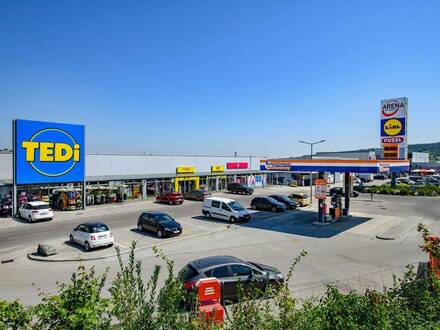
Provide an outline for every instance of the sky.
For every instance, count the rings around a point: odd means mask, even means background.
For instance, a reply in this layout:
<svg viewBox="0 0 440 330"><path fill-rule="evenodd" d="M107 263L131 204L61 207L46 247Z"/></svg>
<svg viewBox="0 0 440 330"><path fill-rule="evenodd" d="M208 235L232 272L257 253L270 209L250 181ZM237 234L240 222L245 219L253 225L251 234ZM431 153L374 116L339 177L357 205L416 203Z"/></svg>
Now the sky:
<svg viewBox="0 0 440 330"><path fill-rule="evenodd" d="M82 124L86 126L86 152L100 152L166 154L221 155L296 156L308 153L308 147L297 141L327 140L314 149L318 151L336 151L380 146L380 99L407 96L409 101L408 143L440 142L440 41L439 1L307 1L303 0L231 1L206 0L194 1L43 1L0 0L0 148L11 148L12 120L16 118Z"/></svg>

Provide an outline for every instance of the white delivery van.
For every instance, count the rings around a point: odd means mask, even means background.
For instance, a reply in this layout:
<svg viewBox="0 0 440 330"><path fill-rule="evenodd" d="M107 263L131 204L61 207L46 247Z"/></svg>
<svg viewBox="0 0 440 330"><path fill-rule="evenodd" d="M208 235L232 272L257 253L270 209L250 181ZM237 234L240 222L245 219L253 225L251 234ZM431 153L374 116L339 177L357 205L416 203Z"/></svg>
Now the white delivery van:
<svg viewBox="0 0 440 330"><path fill-rule="evenodd" d="M213 218L230 221L229 222L233 223L237 221L245 221L250 220L250 214L247 209L246 209L236 201L231 199L216 197L210 197L204 199L202 210L203 215L208 219Z"/></svg>

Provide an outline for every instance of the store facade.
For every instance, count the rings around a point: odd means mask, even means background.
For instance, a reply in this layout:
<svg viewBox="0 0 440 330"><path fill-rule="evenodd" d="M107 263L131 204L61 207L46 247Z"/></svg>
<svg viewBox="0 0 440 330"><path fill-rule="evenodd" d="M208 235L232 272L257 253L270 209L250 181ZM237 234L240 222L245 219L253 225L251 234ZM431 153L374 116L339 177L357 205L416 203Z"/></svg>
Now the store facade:
<svg viewBox="0 0 440 330"><path fill-rule="evenodd" d="M209 191L221 191L227 188L228 183L238 182L255 187L267 185L267 174L259 170L260 157L221 156L140 155L126 154L85 154L85 188L84 193L80 183L76 182L36 183L20 185L17 188L18 204L31 200L41 200L49 202L54 209L67 210L80 209L83 205L88 206L154 197L168 191L177 191L183 193L196 189L203 189ZM9 151L1 151L0 158L0 197L4 198L12 196L13 190L13 153Z"/></svg>

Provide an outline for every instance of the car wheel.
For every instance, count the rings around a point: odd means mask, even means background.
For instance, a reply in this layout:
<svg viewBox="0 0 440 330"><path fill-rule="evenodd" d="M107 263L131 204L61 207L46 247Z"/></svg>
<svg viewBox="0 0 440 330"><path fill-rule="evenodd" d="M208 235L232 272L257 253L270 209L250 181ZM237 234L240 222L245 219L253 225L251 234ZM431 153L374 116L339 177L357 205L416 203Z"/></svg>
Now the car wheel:
<svg viewBox="0 0 440 330"><path fill-rule="evenodd" d="M233 216L232 215L229 219L230 223L232 224L236 222L236 218Z"/></svg>
<svg viewBox="0 0 440 330"><path fill-rule="evenodd" d="M29 214L28 218L28 222L31 223L32 222L32 218Z"/></svg>
<svg viewBox="0 0 440 330"><path fill-rule="evenodd" d="M210 219L211 217L211 213L210 212L206 212L205 215L206 219Z"/></svg>
<svg viewBox="0 0 440 330"><path fill-rule="evenodd" d="M163 236L163 234L161 230L158 230L156 234L158 238L162 238Z"/></svg>
<svg viewBox="0 0 440 330"><path fill-rule="evenodd" d="M272 213L273 212L277 212L277 208L275 206L271 208Z"/></svg>
<svg viewBox="0 0 440 330"><path fill-rule="evenodd" d="M140 231L143 231L143 228L141 224L139 222L138 227L139 232Z"/></svg>
<svg viewBox="0 0 440 330"><path fill-rule="evenodd" d="M69 238L70 244L74 244L75 243L74 239L72 235L71 234Z"/></svg>
<svg viewBox="0 0 440 330"><path fill-rule="evenodd" d="M252 204L251 207L253 210L256 210L257 208L255 204Z"/></svg>
<svg viewBox="0 0 440 330"><path fill-rule="evenodd" d="M86 240L84 247L86 251L89 251L90 250L90 246L88 242Z"/></svg>

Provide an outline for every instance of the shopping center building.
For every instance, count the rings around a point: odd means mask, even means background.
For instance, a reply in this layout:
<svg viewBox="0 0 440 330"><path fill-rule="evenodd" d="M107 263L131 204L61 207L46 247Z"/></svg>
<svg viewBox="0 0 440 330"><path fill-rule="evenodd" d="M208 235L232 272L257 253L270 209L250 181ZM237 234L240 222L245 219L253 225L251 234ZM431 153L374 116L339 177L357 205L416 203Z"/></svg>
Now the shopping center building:
<svg viewBox="0 0 440 330"><path fill-rule="evenodd" d="M260 162L264 161L264 157L244 156L205 156L171 155L119 154L86 154L85 168L86 194L87 205L100 204L125 199L132 199L152 197L167 191L178 191L184 193L196 189L204 189L210 191L225 190L229 182L239 182L255 187L274 184L278 182L279 173L260 171ZM66 183L20 185L17 192L19 197L32 195L40 199L49 201L52 195L64 192L73 194L81 192L80 183ZM13 151L0 151L0 194L2 198L12 193L13 177Z"/></svg>

